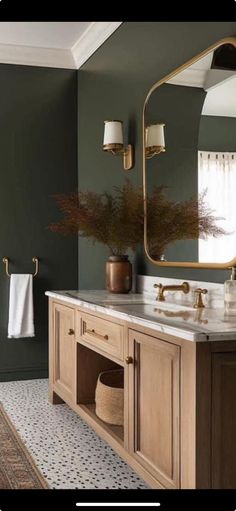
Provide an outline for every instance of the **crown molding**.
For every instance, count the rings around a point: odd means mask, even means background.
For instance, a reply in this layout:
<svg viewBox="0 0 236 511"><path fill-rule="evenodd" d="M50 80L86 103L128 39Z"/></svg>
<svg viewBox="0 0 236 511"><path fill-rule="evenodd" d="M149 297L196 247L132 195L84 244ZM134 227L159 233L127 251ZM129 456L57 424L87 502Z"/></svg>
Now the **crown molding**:
<svg viewBox="0 0 236 511"><path fill-rule="evenodd" d="M21 45L8 45L0 44L0 63L14 64L19 65L39 66L44 67L62 68L71 69L76 69L74 59L71 50L53 49L42 48L25 46Z"/></svg>
<svg viewBox="0 0 236 511"><path fill-rule="evenodd" d="M0 44L0 63L46 67L70 69L78 69L106 40L121 24L123 22L92 22L87 29L77 41L74 46L70 49L43 48L20 45L10 45Z"/></svg>
<svg viewBox="0 0 236 511"><path fill-rule="evenodd" d="M74 60L76 69L79 69L88 59L108 38L123 22L92 22L85 32L82 35L72 48L71 50Z"/></svg>

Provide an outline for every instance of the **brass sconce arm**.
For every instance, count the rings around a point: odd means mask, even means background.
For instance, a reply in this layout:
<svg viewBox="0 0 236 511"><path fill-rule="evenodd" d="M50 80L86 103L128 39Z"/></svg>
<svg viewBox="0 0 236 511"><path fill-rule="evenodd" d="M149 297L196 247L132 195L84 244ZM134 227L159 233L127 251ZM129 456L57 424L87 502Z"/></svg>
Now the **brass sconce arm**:
<svg viewBox="0 0 236 511"><path fill-rule="evenodd" d="M130 170L134 165L134 147L130 144L128 144L124 150L123 153L123 164L124 170Z"/></svg>
<svg viewBox="0 0 236 511"><path fill-rule="evenodd" d="M103 145L103 150L109 152L114 155L123 155L123 164L124 170L130 170L134 165L134 149L132 145L128 144L125 148L120 146L119 144L108 144L104 146Z"/></svg>

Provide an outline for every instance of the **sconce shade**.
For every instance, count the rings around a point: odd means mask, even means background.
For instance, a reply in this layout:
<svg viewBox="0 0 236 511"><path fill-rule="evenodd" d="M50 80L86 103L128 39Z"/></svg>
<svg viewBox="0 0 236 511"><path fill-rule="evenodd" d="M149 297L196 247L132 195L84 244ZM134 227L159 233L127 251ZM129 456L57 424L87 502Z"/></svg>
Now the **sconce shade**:
<svg viewBox="0 0 236 511"><path fill-rule="evenodd" d="M160 124L156 124L152 125L146 127L145 134L145 139L146 157L149 158L161 152L165 152L165 147L164 128L165 124L161 123Z"/></svg>
<svg viewBox="0 0 236 511"><path fill-rule="evenodd" d="M134 163L134 150L133 146L129 143L125 148L123 141L123 122L119 120L105 120L104 123L104 129L103 150L109 152L114 155L123 155L123 166L124 170L129 170L133 167Z"/></svg>
<svg viewBox="0 0 236 511"><path fill-rule="evenodd" d="M123 125L122 121L104 121L104 132L103 149L108 151L114 149L114 150L123 148Z"/></svg>

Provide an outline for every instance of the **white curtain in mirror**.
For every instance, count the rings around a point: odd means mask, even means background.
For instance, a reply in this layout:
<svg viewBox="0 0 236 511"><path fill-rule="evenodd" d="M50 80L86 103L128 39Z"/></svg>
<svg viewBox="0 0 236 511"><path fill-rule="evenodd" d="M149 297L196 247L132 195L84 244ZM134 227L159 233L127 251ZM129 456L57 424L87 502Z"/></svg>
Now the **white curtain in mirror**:
<svg viewBox="0 0 236 511"><path fill-rule="evenodd" d="M206 190L205 200L213 212L214 216L225 218L218 221L217 225L221 227L230 234L216 238L210 237L206 240L199 239L199 262L214 262L223 263L234 258L236 254L236 153L208 152L198 151L198 190L199 194Z"/></svg>

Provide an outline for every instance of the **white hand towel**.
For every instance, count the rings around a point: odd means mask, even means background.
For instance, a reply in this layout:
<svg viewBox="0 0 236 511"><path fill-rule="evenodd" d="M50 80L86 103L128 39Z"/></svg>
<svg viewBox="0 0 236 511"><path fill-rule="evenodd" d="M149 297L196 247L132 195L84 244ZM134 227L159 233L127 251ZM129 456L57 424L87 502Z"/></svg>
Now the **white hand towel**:
<svg viewBox="0 0 236 511"><path fill-rule="evenodd" d="M10 279L9 313L8 332L8 338L17 338L34 337L35 333L34 330L33 307L33 274L11 274Z"/></svg>

